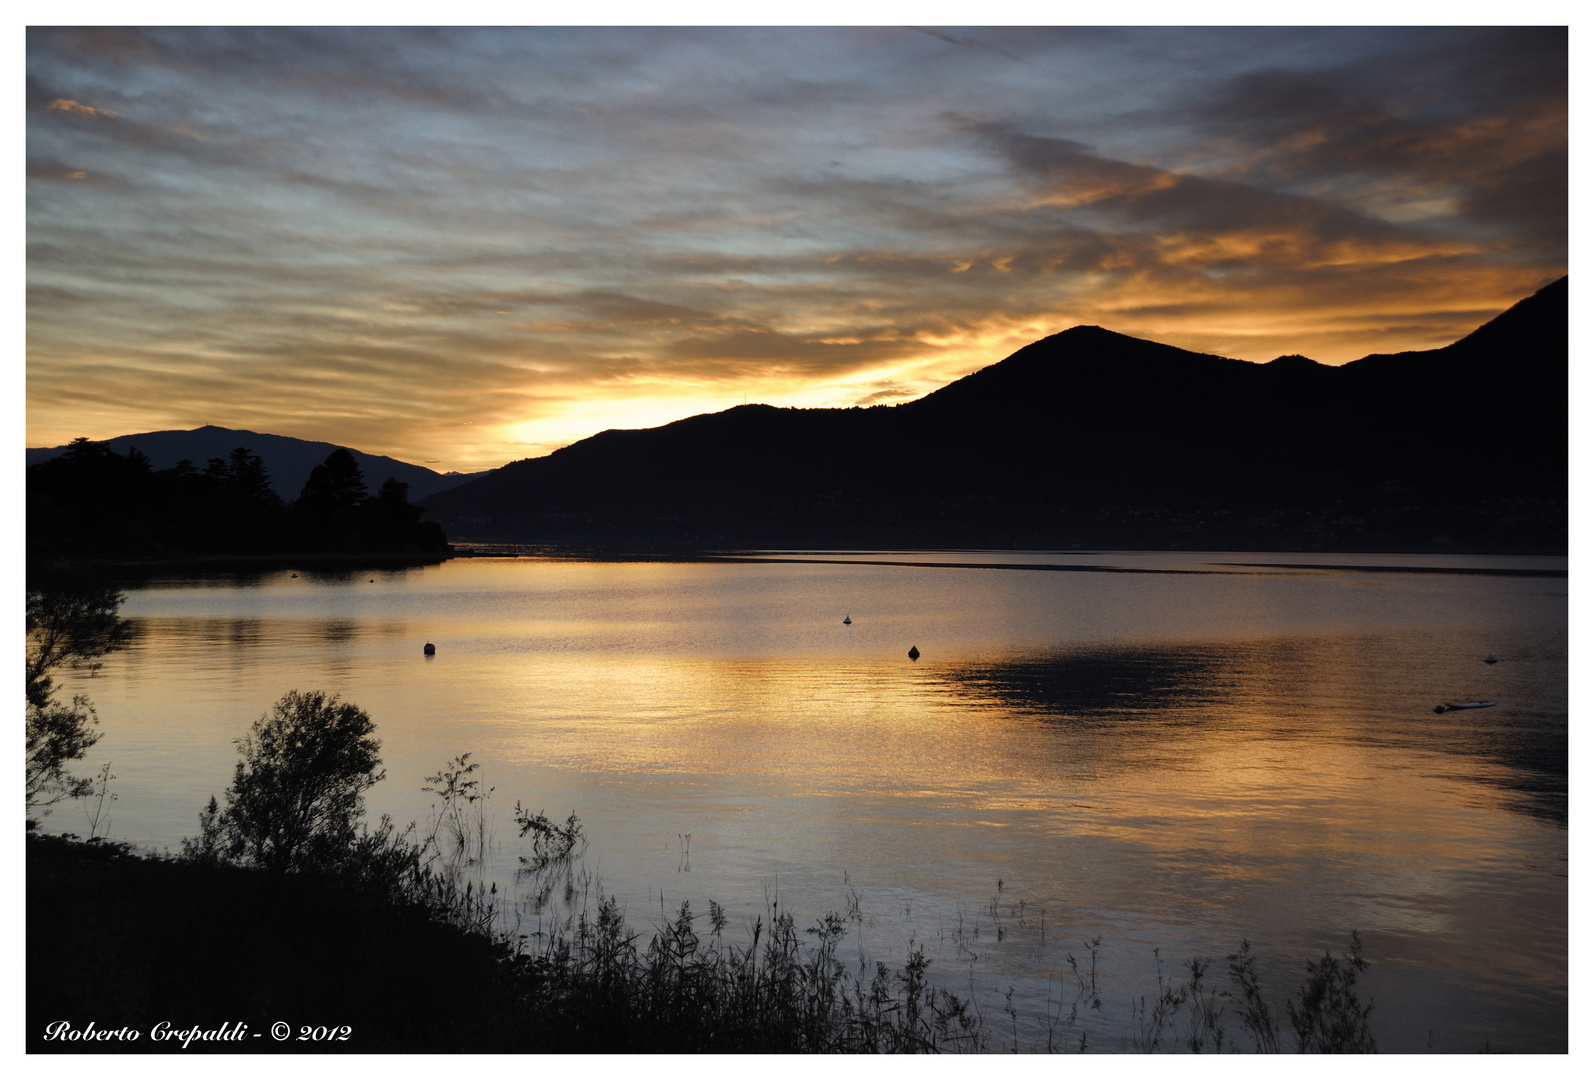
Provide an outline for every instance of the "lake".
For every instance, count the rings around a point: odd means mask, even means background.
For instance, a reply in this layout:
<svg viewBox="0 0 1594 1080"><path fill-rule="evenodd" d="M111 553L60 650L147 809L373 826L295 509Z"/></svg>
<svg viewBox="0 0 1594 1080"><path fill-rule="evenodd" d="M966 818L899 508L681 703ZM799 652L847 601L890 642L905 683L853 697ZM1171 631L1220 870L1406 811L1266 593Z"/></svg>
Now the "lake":
<svg viewBox="0 0 1594 1080"><path fill-rule="evenodd" d="M433 804L424 779L462 752L481 764L496 841L485 872L514 899L523 932L534 932L600 893L620 897L634 926L647 929L689 900L695 913L724 904L737 937L776 901L807 927L830 910L850 917L843 957L901 965L912 942L924 945L936 983L974 997L999 1049L1044 1049L1048 1036L1104 1052L1133 1046L1138 1002L1194 955L1217 958L1210 977L1226 985L1226 955L1248 939L1279 1018L1313 958L1363 942L1372 1030L1386 1052L1568 1049L1568 600L1566 559L1168 553L766 553L711 563L479 557L405 570L158 579L127 593L135 643L62 689L91 696L105 732L86 765L114 762L112 837L160 851L197 832L197 812L229 783L240 736L287 690L329 690L372 715L388 775L367 797L368 814L426 823ZM514 870L528 849L510 820L515 801L556 818L578 814L588 841L574 898L535 905ZM47 830L87 832L83 811L68 804L44 820ZM1435 704L1476 698L1496 707L1436 715ZM1097 938L1095 1000L1081 993Z"/></svg>

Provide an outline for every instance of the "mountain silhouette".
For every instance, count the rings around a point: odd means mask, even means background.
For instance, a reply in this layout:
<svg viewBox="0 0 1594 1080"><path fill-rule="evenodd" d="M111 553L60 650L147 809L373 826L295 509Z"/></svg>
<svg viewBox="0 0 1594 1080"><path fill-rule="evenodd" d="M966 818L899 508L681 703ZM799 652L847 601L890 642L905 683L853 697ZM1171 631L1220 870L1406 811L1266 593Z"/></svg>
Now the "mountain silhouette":
<svg viewBox="0 0 1594 1080"><path fill-rule="evenodd" d="M1084 325L1051 336L922 398L902 405L846 409L792 409L750 404L649 429L606 431L540 458L513 462L427 499L429 514L459 540L720 546L978 546L1348 550L1565 551L1567 514L1568 286L1564 276L1449 347L1368 357L1333 368L1294 354L1262 364L1201 354Z"/></svg>
<svg viewBox="0 0 1594 1080"><path fill-rule="evenodd" d="M227 459L235 448L246 447L262 459L277 495L289 501L297 498L314 468L340 446L334 444L209 425L190 430L167 430L126 435L106 440L106 446L123 456L134 447L150 458L154 469L167 469L186 459L202 470L211 458ZM463 483L480 474L440 473L425 467L349 449L361 470L374 488L390 477L408 485L411 499L419 501L438 491ZM66 446L26 449L27 466L53 459L67 450Z"/></svg>

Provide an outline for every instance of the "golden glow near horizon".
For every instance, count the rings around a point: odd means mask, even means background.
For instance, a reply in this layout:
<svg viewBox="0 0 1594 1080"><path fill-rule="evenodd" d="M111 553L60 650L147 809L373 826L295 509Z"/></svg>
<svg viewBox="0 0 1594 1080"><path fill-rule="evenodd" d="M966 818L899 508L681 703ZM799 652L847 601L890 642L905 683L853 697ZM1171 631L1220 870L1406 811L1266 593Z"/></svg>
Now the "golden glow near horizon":
<svg viewBox="0 0 1594 1080"><path fill-rule="evenodd" d="M1082 324L1254 362L1299 352L1325 363L1450 343L1567 270L1567 32L1563 29L989 29L928 33L894 29L102 30L36 29L27 34L27 445L211 424L336 442L442 469L476 470L547 452L608 428L652 426L749 402L798 407L871 405L915 399L1047 335Z"/></svg>

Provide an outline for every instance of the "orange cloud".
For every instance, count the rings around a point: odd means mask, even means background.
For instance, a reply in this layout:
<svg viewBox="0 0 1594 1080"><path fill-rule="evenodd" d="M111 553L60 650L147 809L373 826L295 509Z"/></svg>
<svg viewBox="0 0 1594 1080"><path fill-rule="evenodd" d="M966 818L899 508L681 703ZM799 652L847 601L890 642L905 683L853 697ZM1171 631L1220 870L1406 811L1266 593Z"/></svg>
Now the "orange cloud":
<svg viewBox="0 0 1594 1080"><path fill-rule="evenodd" d="M101 109L66 98L58 98L48 103L47 110L55 110L90 117L113 117L118 115L114 112L106 109Z"/></svg>

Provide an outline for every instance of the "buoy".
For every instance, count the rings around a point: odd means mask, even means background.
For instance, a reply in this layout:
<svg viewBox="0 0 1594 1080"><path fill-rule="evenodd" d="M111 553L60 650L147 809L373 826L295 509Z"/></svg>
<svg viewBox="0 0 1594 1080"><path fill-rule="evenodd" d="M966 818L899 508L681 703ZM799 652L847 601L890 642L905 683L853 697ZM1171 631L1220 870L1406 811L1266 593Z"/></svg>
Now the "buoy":
<svg viewBox="0 0 1594 1080"><path fill-rule="evenodd" d="M297 578L298 574L293 572L290 576L293 578Z"/></svg>
<svg viewBox="0 0 1594 1080"><path fill-rule="evenodd" d="M370 583L374 583L374 578L370 579L369 578Z"/></svg>
<svg viewBox="0 0 1594 1080"><path fill-rule="evenodd" d="M851 625L852 621L849 614L844 618L843 623L845 625Z"/></svg>
<svg viewBox="0 0 1594 1080"><path fill-rule="evenodd" d="M424 646L423 651L424 655L429 656L435 655L436 649L435 645L428 641Z"/></svg>
<svg viewBox="0 0 1594 1080"><path fill-rule="evenodd" d="M1498 661L1494 654L1490 653L1485 657L1484 662L1491 665L1497 663Z"/></svg>
<svg viewBox="0 0 1594 1080"><path fill-rule="evenodd" d="M908 655L910 659L915 661L919 658L920 653L916 646L911 646Z"/></svg>

